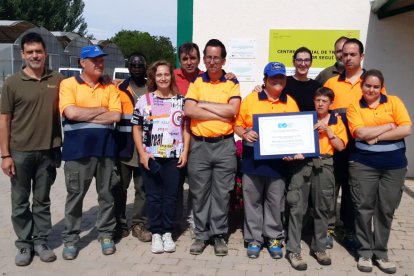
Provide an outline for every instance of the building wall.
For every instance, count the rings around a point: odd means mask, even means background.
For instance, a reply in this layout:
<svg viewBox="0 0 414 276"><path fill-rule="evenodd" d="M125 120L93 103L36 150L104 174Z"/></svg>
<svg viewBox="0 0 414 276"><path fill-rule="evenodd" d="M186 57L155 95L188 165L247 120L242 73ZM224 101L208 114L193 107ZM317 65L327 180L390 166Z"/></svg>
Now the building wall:
<svg viewBox="0 0 414 276"><path fill-rule="evenodd" d="M243 95L249 93L256 83L261 83L263 76L263 68L268 61L269 43L269 29L298 29L355 30L360 30L360 38L364 43L366 39L370 9L369 0L350 0L345 3L331 0L277 0L262 0L257 2L246 0L240 0L236 2L228 0L211 0L207 2L195 0L194 5L193 41L199 45L201 50L209 39L217 38L227 45L231 39L254 39L256 43L256 82L240 83Z"/></svg>
<svg viewBox="0 0 414 276"><path fill-rule="evenodd" d="M252 39L256 41L255 74L255 82L241 82L242 95L245 95L251 91L256 84L261 84L263 76L262 72L264 65L268 62L269 44L269 29L332 30L360 30L360 39L366 46L365 68L377 68L383 71L385 76L387 89L390 94L396 94L402 98L410 112L412 120L414 117L413 109L414 105L413 96L414 78L412 66L414 57L411 50L414 44L414 12L410 12L379 21L376 15L371 13L369 0L351 0L345 1L319 0L263 0L259 1L241 0L237 1L223 0L212 0L208 1L194 0L193 21L193 41L199 45L201 51L208 39L215 38L219 39L227 46L232 39ZM406 138L407 145L407 157L409 161L409 169L408 176L414 177L414 137Z"/></svg>

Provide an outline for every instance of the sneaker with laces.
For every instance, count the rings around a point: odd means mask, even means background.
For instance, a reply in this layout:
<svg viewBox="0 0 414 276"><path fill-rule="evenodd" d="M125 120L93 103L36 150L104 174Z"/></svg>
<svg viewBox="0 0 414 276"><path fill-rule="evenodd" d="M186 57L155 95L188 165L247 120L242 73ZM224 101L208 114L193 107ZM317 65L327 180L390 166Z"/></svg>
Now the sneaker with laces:
<svg viewBox="0 0 414 276"><path fill-rule="evenodd" d="M190 247L190 254L194 255L198 255L202 254L207 245L205 240L195 239L195 240L191 246Z"/></svg>
<svg viewBox="0 0 414 276"><path fill-rule="evenodd" d="M159 234L152 234L152 241L151 248L151 252L157 254L163 253L164 251L163 241L161 235Z"/></svg>
<svg viewBox="0 0 414 276"><path fill-rule="evenodd" d="M332 249L333 247L334 241L334 237L335 233L333 229L328 229L326 239L326 249Z"/></svg>
<svg viewBox="0 0 414 276"><path fill-rule="evenodd" d="M15 264L18 266L26 266L30 264L32 260L32 250L29 248L23 247L18 250L18 252L15 257Z"/></svg>
<svg viewBox="0 0 414 276"><path fill-rule="evenodd" d="M316 259L319 264L322 265L331 265L332 262L331 259L328 254L324 251L313 251L312 254Z"/></svg>
<svg viewBox="0 0 414 276"><path fill-rule="evenodd" d="M144 224L140 223L141 224L137 224L132 227L132 235L142 242L148 242L152 240L152 235L150 231L146 228Z"/></svg>
<svg viewBox="0 0 414 276"><path fill-rule="evenodd" d="M268 251L271 257L275 259L279 259L283 257L282 246L283 248L282 240L274 239L269 239L267 249L268 247Z"/></svg>
<svg viewBox="0 0 414 276"><path fill-rule="evenodd" d="M302 271L307 269L307 264L303 259L301 255L301 253L289 252L287 255L287 257L293 268L297 270Z"/></svg>
<svg viewBox="0 0 414 276"><path fill-rule="evenodd" d="M385 273L389 274L393 274L396 273L397 268L396 267L395 263L394 263L387 259L376 259L375 262L378 266L379 269Z"/></svg>
<svg viewBox="0 0 414 276"><path fill-rule="evenodd" d="M362 272L372 272L373 266L372 267L372 262L371 258L365 257L359 257L357 265L358 270L360 270Z"/></svg>
<svg viewBox="0 0 414 276"><path fill-rule="evenodd" d="M170 232L167 232L162 235L163 248L164 252L166 252L171 253L176 251L176 246L172 238L172 236Z"/></svg>
<svg viewBox="0 0 414 276"><path fill-rule="evenodd" d="M247 247L247 256L250 258L254 259L259 257L261 249L261 244L260 244L256 242L250 242Z"/></svg>
<svg viewBox="0 0 414 276"><path fill-rule="evenodd" d="M72 260L76 259L76 258L78 254L78 250L77 246L70 246L64 245L64 247L62 253L62 258L65 260Z"/></svg>
<svg viewBox="0 0 414 276"><path fill-rule="evenodd" d="M214 239L214 251L216 256L226 256L228 253L228 248L225 240L223 236L224 235L217 235Z"/></svg>
<svg viewBox="0 0 414 276"><path fill-rule="evenodd" d="M99 240L101 244L101 247L103 255L110 255L115 253L116 249L114 242L111 238L109 238L105 237L107 238L102 238Z"/></svg>
<svg viewBox="0 0 414 276"><path fill-rule="evenodd" d="M34 246L34 250L35 254L39 256L42 262L52 262L56 260L57 258L54 252L45 244L39 244L41 245L36 245Z"/></svg>

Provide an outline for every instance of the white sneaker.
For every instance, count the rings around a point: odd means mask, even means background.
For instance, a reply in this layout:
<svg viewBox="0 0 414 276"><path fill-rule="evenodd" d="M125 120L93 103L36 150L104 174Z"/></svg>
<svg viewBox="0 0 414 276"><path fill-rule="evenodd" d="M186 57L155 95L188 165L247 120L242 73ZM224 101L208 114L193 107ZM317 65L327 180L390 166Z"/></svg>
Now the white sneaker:
<svg viewBox="0 0 414 276"><path fill-rule="evenodd" d="M163 244L163 248L164 252L169 252L169 253L177 251L176 250L176 246L173 240L170 232L166 232L168 233L163 234L162 238Z"/></svg>
<svg viewBox="0 0 414 276"><path fill-rule="evenodd" d="M392 262L387 259L377 259L375 260L378 266L383 272L388 274L392 274L396 273L397 268L396 267L395 263Z"/></svg>
<svg viewBox="0 0 414 276"><path fill-rule="evenodd" d="M363 257L359 257L358 263L357 264L357 268L362 272L372 272L372 262L371 258Z"/></svg>
<svg viewBox="0 0 414 276"><path fill-rule="evenodd" d="M151 252L156 254L163 253L164 251L163 242L160 234L153 234L152 237Z"/></svg>

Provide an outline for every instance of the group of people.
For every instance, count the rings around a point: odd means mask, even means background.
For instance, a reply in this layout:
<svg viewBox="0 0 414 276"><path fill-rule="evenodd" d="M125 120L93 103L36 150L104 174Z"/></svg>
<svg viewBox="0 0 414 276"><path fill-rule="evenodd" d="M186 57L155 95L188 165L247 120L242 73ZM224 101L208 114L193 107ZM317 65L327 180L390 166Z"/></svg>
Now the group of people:
<svg viewBox="0 0 414 276"><path fill-rule="evenodd" d="M248 258L257 258L265 246L272 258L281 259L285 244L287 257L294 269L306 271L307 265L301 255L301 235L305 217L309 210L314 221L311 253L321 265L330 265L332 261L326 250L333 247L336 199L341 185L342 191L340 216L346 230L345 241L355 248L359 256L357 266L360 271L371 272L373 260L384 272L395 273L396 265L388 259L387 248L393 214L399 203L407 167L404 138L411 134L411 119L399 97L386 95L383 73L374 69L366 71L361 67L364 49L359 39L341 37L335 43L336 65L325 69L314 81L307 76L312 63L312 51L305 47L298 48L293 55L294 76L287 76L285 65L276 61L266 64L263 73L263 83L242 100L238 81L233 73L225 73L226 47L217 39L208 40L203 51L204 72L198 68L201 58L198 46L192 42L181 45L178 52L181 68L175 70L167 61L158 61L147 67L145 56L134 52L128 59L129 78L115 85L103 75L105 53L97 46L82 47L80 54L81 75L63 80L62 76L45 68L46 46L38 33L28 33L21 39L21 50L25 65L22 70L6 80L1 97L0 134L2 169L11 179L12 221L17 238L16 266L29 265L35 253L44 262L56 261L56 256L46 243L51 229L49 192L62 158L67 191L62 259L73 260L78 256L83 200L94 177L96 181L99 208L96 226L103 255L110 255L116 252L114 240L128 236L130 232L142 242L151 242L152 253L174 252L176 248L172 233L182 215L182 186L187 175L189 184L188 221L194 237L189 254L198 255L212 242L216 256L227 256L228 210L237 168L235 134L242 139L243 149L241 164L244 210L244 235ZM303 111L315 111L317 119L314 129L318 132L320 154L316 157L306 157L300 152L277 159L254 159L254 145L261 135L254 130L253 115ZM126 217L127 190L132 179L135 193L130 222ZM28 201L32 190L33 194L32 207ZM61 124L64 132L62 152Z"/></svg>

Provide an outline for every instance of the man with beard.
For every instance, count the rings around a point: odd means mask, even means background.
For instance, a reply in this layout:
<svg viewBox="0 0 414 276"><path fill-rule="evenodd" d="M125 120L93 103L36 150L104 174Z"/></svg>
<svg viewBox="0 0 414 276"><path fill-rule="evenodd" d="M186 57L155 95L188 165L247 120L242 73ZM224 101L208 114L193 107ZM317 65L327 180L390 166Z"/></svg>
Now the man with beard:
<svg viewBox="0 0 414 276"><path fill-rule="evenodd" d="M133 114L135 104L138 98L147 92L146 79L146 70L147 68L146 59L143 54L137 53L132 53L128 59L128 69L131 76L118 84L122 108L121 120L116 125L116 138L118 153L116 164L117 172L120 180L113 189L115 213L117 224L114 235L114 239L120 239L128 236L130 231L132 231L132 235L143 242L151 241L152 236L146 227L147 219L145 213L145 194L141 175L139 167L139 157L133 140L131 119ZM126 215L126 211L127 191L132 178L133 179L135 192L133 207L131 213L131 227L128 227Z"/></svg>
<svg viewBox="0 0 414 276"><path fill-rule="evenodd" d="M344 44L348 39L347 37L343 36L342 36L336 40L334 46L334 54L336 59L336 63L333 65L324 69L325 70L321 71L315 79L317 81L322 85L330 78L337 75L341 74L344 70L344 65L342 61L342 48Z"/></svg>
<svg viewBox="0 0 414 276"><path fill-rule="evenodd" d="M51 230L50 196L50 189L56 178L56 167L60 165L61 130L58 103L58 88L63 76L46 68L45 63L47 52L44 40L38 33L28 33L21 39L21 55L26 64L21 70L6 80L1 96L0 134L1 158L1 165L3 172L11 179L11 219L17 238L15 244L18 250L15 260L16 266L25 266L30 264L34 253L44 262L52 262L56 260L56 255L47 245L47 238ZM32 190L32 205L30 206L29 198Z"/></svg>

